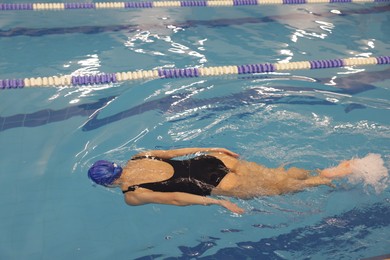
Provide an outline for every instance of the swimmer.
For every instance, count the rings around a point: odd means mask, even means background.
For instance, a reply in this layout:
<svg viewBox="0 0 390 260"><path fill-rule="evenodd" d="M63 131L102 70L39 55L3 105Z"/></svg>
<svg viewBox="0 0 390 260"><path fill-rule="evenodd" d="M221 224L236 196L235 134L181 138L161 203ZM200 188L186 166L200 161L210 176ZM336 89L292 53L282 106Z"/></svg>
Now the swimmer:
<svg viewBox="0 0 390 260"><path fill-rule="evenodd" d="M139 153L133 156L123 168L112 162L100 160L94 163L88 171L88 176L97 184L112 188L121 188L126 204L134 206L152 203L182 206L195 205L218 205L238 214L244 213L244 209L229 200L216 198L214 196L224 196L245 199L250 199L255 197L277 195L301 191L307 188L322 185L332 186L332 180L344 177L352 173L356 161L365 159L354 159L341 162L338 166L321 170L317 170L317 174L313 175L307 170L294 167L286 169L282 166L278 168L268 168L256 163L238 159L240 155L223 148L184 148L171 150L153 150ZM189 159L181 159L176 157L192 155Z"/></svg>

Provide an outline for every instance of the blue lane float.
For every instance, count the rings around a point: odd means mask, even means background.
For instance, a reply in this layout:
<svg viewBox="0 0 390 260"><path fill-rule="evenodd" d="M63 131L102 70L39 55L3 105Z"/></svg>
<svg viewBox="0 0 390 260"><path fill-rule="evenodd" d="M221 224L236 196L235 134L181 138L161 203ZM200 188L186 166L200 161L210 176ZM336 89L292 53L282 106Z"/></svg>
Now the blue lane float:
<svg viewBox="0 0 390 260"><path fill-rule="evenodd" d="M358 66L381 65L390 64L390 56L379 56L379 57L320 60L304 61L284 63L266 63L258 64L236 65L211 67L189 68L164 69L144 70L110 73L103 73L91 75L81 75L73 76L69 75L61 76L54 76L30 78L8 79L0 79L0 89L18 89L28 87L46 87L69 86L81 86L90 85L111 84L130 80L165 79L201 77L227 75L231 75L269 73L280 71L319 69L324 69L351 66Z"/></svg>
<svg viewBox="0 0 390 260"><path fill-rule="evenodd" d="M286 5L309 4L348 3L377 3L390 2L390 0L199 0L197 1L184 0L180 1L153 1L131 2L112 2L90 3L0 3L0 11L23 11L32 10L36 11L65 10L99 9L122 9L145 8L161 8L184 7L227 7L265 5Z"/></svg>

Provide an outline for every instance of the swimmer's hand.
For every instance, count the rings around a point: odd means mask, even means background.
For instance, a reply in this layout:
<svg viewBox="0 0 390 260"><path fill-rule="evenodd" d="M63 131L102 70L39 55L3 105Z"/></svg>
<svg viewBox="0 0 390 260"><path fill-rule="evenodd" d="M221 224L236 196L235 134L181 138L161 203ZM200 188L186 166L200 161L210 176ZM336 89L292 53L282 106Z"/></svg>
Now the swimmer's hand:
<svg viewBox="0 0 390 260"><path fill-rule="evenodd" d="M223 207L229 210L234 213L238 214L242 214L245 213L245 210L241 208L237 205L236 204L231 202L227 200L219 200L219 204Z"/></svg>
<svg viewBox="0 0 390 260"><path fill-rule="evenodd" d="M207 152L216 152L223 153L227 155L231 156L235 158L238 158L239 156L240 155L236 153L224 148L209 148L211 149Z"/></svg>

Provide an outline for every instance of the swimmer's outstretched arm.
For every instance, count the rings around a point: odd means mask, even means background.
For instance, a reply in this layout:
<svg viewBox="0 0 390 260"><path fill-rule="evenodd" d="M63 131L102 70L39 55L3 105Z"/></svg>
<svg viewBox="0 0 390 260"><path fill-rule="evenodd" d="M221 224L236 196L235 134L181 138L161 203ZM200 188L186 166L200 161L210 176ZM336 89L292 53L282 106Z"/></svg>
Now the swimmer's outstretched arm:
<svg viewBox="0 0 390 260"><path fill-rule="evenodd" d="M134 157L145 156L153 156L165 159L170 159L176 157L184 156L185 155L199 153L197 152L206 153L217 152L226 154L236 158L240 156L239 155L227 149L223 148L180 148L182 149L164 150L152 150L144 152L139 153L133 156L134 159Z"/></svg>
<svg viewBox="0 0 390 260"><path fill-rule="evenodd" d="M227 200L222 200L181 192L165 192L143 191L135 191L126 193L125 198L125 202L129 205L135 206L147 204L151 203L173 205L179 206L200 205L208 206L209 205L218 205L223 207L235 213L240 214L244 213L244 210L233 203Z"/></svg>

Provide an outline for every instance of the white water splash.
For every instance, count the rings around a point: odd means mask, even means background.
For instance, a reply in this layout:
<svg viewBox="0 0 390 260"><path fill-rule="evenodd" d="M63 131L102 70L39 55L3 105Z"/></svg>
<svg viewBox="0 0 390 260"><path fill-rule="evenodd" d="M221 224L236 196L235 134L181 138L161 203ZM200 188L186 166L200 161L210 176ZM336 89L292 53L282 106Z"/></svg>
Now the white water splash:
<svg viewBox="0 0 390 260"><path fill-rule="evenodd" d="M357 183L362 182L365 187L370 186L374 188L377 193L379 193L386 189L389 181L388 174L388 169L384 165L384 160L382 159L380 154L375 154L371 153L366 156L362 158L353 159L351 163L352 174L348 178L351 183Z"/></svg>

